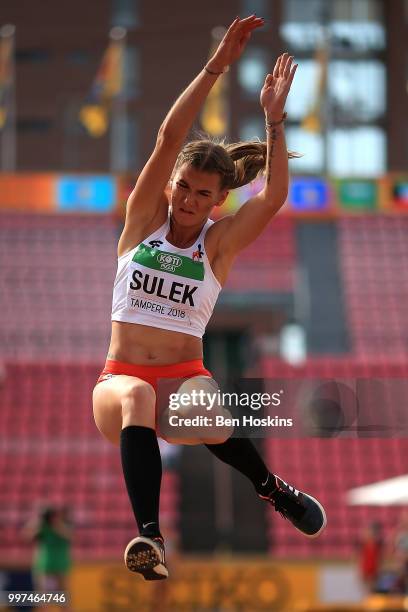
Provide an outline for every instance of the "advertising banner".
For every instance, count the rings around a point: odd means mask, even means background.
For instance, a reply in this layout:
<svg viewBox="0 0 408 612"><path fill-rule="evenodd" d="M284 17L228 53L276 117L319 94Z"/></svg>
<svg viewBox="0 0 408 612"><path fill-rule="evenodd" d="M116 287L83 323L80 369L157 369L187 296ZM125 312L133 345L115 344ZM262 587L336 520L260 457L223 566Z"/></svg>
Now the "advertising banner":
<svg viewBox="0 0 408 612"><path fill-rule="evenodd" d="M169 559L171 576L168 580L154 583L147 583L129 572L124 566L118 563L108 563L78 566L74 570L71 583L73 609L90 612L104 610L136 610L140 612L156 611L211 612L215 610L250 612L294 611L301 603L313 604L317 601L318 583L318 568L312 564L290 563L276 563L264 558L242 558L235 555L221 558L199 559L187 558Z"/></svg>
<svg viewBox="0 0 408 612"><path fill-rule="evenodd" d="M0 210L5 210L13 212L54 212L56 208L55 199L55 186L57 175L49 173L32 173L16 174L0 173Z"/></svg>
<svg viewBox="0 0 408 612"><path fill-rule="evenodd" d="M114 208L116 201L116 180L111 176L107 175L105 176L62 176L57 179L56 188L56 193L57 207L59 211L66 212L74 211L79 212L96 212L105 213L110 211Z"/></svg>
<svg viewBox="0 0 408 612"><path fill-rule="evenodd" d="M337 196L340 207L348 212L368 212L377 210L378 196L378 188L377 181L368 179L344 179L336 182Z"/></svg>
<svg viewBox="0 0 408 612"><path fill-rule="evenodd" d="M290 184L288 203L288 212L307 214L314 213L329 213L331 210L331 197L329 184L326 180L316 177L293 177Z"/></svg>
<svg viewBox="0 0 408 612"><path fill-rule="evenodd" d="M391 181L391 198L392 210L400 212L408 212L408 177L403 178L397 178Z"/></svg>

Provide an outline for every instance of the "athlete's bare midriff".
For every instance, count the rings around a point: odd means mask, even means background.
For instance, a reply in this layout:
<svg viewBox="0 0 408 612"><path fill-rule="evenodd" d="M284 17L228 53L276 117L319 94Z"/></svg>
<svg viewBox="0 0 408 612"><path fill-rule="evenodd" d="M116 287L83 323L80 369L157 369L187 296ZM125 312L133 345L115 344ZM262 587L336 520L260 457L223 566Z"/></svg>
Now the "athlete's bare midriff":
<svg viewBox="0 0 408 612"><path fill-rule="evenodd" d="M186 334L138 324L113 321L111 340L107 358L138 365L168 365L202 358L202 342L200 338Z"/></svg>

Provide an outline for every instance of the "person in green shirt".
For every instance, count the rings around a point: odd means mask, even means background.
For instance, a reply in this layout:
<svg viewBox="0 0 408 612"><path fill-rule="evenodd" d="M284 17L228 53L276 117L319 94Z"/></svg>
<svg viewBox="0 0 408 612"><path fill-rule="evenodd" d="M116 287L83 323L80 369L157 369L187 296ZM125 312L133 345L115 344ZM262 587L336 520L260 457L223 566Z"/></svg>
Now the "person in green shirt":
<svg viewBox="0 0 408 612"><path fill-rule="evenodd" d="M39 591L45 591L50 590L67 592L67 577L72 565L71 550L72 528L68 519L66 509L49 506L42 508L38 516L27 524L24 528L23 533L26 538L36 542L36 547L34 552L32 568L35 588Z"/></svg>

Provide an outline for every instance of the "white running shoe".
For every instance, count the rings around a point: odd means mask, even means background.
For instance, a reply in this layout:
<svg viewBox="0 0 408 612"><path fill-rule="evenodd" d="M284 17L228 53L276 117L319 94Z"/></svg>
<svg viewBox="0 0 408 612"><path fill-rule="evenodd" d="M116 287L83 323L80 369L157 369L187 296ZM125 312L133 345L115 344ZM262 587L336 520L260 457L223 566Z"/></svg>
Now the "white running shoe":
<svg viewBox="0 0 408 612"><path fill-rule="evenodd" d="M130 571L142 574L145 580L161 580L167 578L169 574L166 565L164 543L161 538L150 538L142 536L138 536L130 541L125 550L124 557L124 561L126 566Z"/></svg>

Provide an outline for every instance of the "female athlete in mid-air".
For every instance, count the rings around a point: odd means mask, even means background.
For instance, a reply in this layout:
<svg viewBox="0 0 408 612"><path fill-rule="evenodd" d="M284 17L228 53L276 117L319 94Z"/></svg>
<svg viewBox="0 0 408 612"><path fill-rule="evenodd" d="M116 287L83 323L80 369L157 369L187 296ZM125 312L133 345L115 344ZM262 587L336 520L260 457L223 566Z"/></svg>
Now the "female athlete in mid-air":
<svg viewBox="0 0 408 612"><path fill-rule="evenodd" d="M93 393L93 408L96 425L106 438L120 447L124 477L140 535L129 542L125 552L125 563L129 570L142 574L146 580L162 579L168 576L159 521L159 502L162 468L157 436L156 392L158 379L205 377L200 380L215 383L203 365L202 338L219 294L237 254L257 238L285 202L288 189L288 156L284 134L284 106L297 66L286 52L278 58L272 74L267 75L260 94L260 101L266 120L266 142L243 142L236 144L217 144L207 140L184 143L189 131L211 89L221 74L240 57L253 31L263 25L264 20L253 15L244 19L235 18L212 57L171 108L159 130L154 151L144 167L128 200L125 225L118 244L118 268L113 290L112 334L106 364ZM258 496L268 502L307 536L316 537L326 526L326 516L321 504L311 496L297 490L269 471L250 440L246 438L223 437L217 440L196 439L195 443L205 443L210 452L237 469L251 480ZM264 169L266 176L264 188L235 213L213 223L209 218L214 207L223 205L229 191L249 183Z"/></svg>

